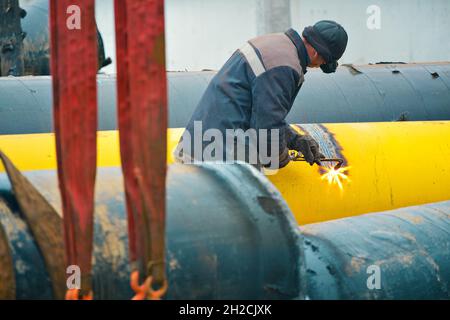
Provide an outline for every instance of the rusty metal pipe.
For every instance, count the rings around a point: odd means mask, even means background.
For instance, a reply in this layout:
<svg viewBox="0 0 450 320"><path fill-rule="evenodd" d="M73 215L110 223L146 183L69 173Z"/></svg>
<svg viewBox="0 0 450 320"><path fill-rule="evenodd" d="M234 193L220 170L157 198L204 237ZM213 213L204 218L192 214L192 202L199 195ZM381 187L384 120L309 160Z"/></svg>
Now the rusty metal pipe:
<svg viewBox="0 0 450 320"><path fill-rule="evenodd" d="M450 201L443 202L298 227L284 201L268 181L249 166L229 165L184 166L176 165L170 168L168 182L167 269L170 285L167 299L293 299L297 298L322 299L450 299ZM128 261L125 210L121 173L116 169L100 169L97 189L94 262L94 287L98 299L127 299L132 296L128 283ZM4 174L0 174L0 222L3 226L13 254L16 279L17 298L39 299L52 297L51 288L41 256L16 204L9 181ZM26 176L54 207L61 210L55 172L27 172ZM377 289L370 286L373 266L378 267L381 275L381 287Z"/></svg>
<svg viewBox="0 0 450 320"><path fill-rule="evenodd" d="M389 299L415 300L430 299L450 299L450 201L446 201L356 217L308 225L301 227L304 243L306 266L307 295L311 300L334 299L344 300Z"/></svg>
<svg viewBox="0 0 450 320"><path fill-rule="evenodd" d="M193 166L174 165L170 167L167 185L167 228L166 267L169 283L168 299L289 299L302 298L300 275L302 271L303 253L296 223L285 203L270 183L252 167L236 165L216 167L211 165ZM99 170L96 193L94 247L93 272L93 285L96 299L130 299L133 295L129 285L130 266L129 262L126 214L122 175L119 169L103 169ZM49 299L53 297L51 285L42 256L21 213L11 189L11 183L5 174L0 174L0 222L4 227L11 248L15 269L17 299ZM35 171L24 174L60 214L61 204L55 171Z"/></svg>

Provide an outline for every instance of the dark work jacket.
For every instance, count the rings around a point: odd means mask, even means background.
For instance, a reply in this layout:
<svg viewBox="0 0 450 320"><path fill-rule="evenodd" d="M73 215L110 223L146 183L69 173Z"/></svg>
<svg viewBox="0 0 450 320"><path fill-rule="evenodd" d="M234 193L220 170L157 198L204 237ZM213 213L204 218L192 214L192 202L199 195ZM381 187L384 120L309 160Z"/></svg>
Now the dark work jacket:
<svg viewBox="0 0 450 320"><path fill-rule="evenodd" d="M237 50L214 77L207 88L186 128L194 141L194 121L201 121L203 133L209 129L219 129L225 137L225 129L241 129L245 131L250 128L257 129L279 129L279 155L290 145L292 139L295 134L285 120L303 83L309 59L304 43L298 33L292 29L284 33L270 34L258 37L247 42L241 49ZM180 160L186 153L193 155L193 150L182 150L180 142L175 155Z"/></svg>

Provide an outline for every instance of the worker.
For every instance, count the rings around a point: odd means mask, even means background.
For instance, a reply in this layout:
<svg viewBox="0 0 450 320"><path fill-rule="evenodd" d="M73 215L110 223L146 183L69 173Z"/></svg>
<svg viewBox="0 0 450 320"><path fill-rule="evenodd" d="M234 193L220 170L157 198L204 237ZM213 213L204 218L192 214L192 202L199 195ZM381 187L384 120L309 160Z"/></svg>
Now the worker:
<svg viewBox="0 0 450 320"><path fill-rule="evenodd" d="M252 164L273 168L284 168L291 160L290 150L299 151L310 165L316 164L320 165L320 159L324 158L317 143L311 136L299 134L288 125L285 120L304 81L307 68L321 68L324 73L335 73L340 58L344 54L348 40L347 33L341 25L333 21L325 20L305 28L301 36L293 28L284 33L269 34L252 39L235 52L211 81L190 120L175 152L175 158L184 163L192 161L207 161L205 154L196 150L205 150L210 142L221 139L217 134L227 137L234 131L244 132L254 129L260 141L251 143L246 140L247 148L243 159L236 156L236 145L238 141L234 140L234 146L230 149L227 140L219 141L223 151L216 151L212 156L214 161L223 153L223 157L227 157L231 152L233 160L243 160ZM257 155L257 164L251 162L249 152L255 150L259 155L264 144L260 142L265 142L269 160L261 161L261 157ZM200 141L197 137L198 133L203 135ZM262 137L261 130L266 130L266 134ZM201 143L201 148L196 147L195 143ZM271 144L278 145L275 149L271 148ZM255 136L249 134L243 138ZM253 143L253 149L249 145Z"/></svg>

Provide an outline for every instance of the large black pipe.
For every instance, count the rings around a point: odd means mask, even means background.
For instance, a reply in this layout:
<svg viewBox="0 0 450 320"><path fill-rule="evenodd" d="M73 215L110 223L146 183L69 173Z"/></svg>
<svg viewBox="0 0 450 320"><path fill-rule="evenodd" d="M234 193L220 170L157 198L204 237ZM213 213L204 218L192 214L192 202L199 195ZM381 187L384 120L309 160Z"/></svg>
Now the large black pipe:
<svg viewBox="0 0 450 320"><path fill-rule="evenodd" d="M263 176L247 165L204 165L198 166L175 165L170 168L168 182L167 266L170 288L167 299L294 299L298 298L321 299L450 299L450 201L298 227L280 195ZM128 281L129 274L125 212L120 169L100 169L97 188L94 263L94 289L98 299L127 299L131 297ZM51 287L43 260L17 205L6 175L0 176L0 221L11 244L16 276L17 298L48 298L52 296ZM27 172L26 176L55 208L61 207L55 172Z"/></svg>
<svg viewBox="0 0 450 320"><path fill-rule="evenodd" d="M291 123L332 123L355 122L378 122L404 120L414 121L419 120L450 120L450 64L431 64L385 65L351 67L341 66L335 74L327 75L314 69L307 74L305 83L287 119ZM29 77L13 78L0 78L0 134L15 134L44 133L52 131L51 100L51 77ZM185 126L215 72L168 72L169 90L169 126L173 128ZM111 75L98 75L99 103L99 130L113 130L117 128L116 119L116 78Z"/></svg>
<svg viewBox="0 0 450 320"><path fill-rule="evenodd" d="M304 297L300 279L304 258L296 222L282 198L268 181L251 167L238 165L218 166L204 164L200 166L175 165L170 167L167 185L167 272L169 279L168 299L293 299ZM93 272L95 299L131 299L132 293L129 284L129 274L127 226L122 184L122 177L120 169L100 169L97 180ZM0 174L0 223L10 244L15 268L16 290L16 299L47 299L53 296L50 282L42 256L14 196L7 175ZM25 173L27 177L59 212L60 202L56 176L54 172L42 171Z"/></svg>
<svg viewBox="0 0 450 320"><path fill-rule="evenodd" d="M342 300L389 299L415 300L436 299L450 299L450 201L399 209L385 212L309 225L302 227L307 271L307 294L310 299L338 299Z"/></svg>

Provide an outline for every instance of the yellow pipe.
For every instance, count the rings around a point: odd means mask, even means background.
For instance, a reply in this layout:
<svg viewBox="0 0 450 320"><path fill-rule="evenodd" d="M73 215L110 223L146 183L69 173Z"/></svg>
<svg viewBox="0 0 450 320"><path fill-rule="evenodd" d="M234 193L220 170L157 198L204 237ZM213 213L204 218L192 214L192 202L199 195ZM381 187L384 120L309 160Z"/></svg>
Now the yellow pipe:
<svg viewBox="0 0 450 320"><path fill-rule="evenodd" d="M343 181L343 191L335 184L330 185L327 181L322 180L316 166L312 168L304 163L294 163L269 178L282 194L301 225L345 217L446 200L450 200L450 122L391 122L382 123L328 124L324 126L330 133L341 148L340 154L345 158L349 169L348 174L349 182ZM322 148L324 141L319 138Z"/></svg>
<svg viewBox="0 0 450 320"><path fill-rule="evenodd" d="M334 124L302 126L301 131L306 131L313 135L320 143L322 148L329 157L343 157L350 168L348 172L349 181L342 181L342 190L335 184L330 184L321 178L322 173L317 166L311 167L303 162L290 163L287 167L268 177L281 192L300 224L306 224L402 207L446 200L450 200L450 121L445 121L431 122L354 123L350 124ZM54 169L56 165L54 138L52 134L36 134L32 135L0 136L0 149L7 154L20 170L33 170ZM120 165L117 131L99 132L98 155L98 166L103 167ZM172 153L184 129L169 129L168 154L168 162L173 163Z"/></svg>

